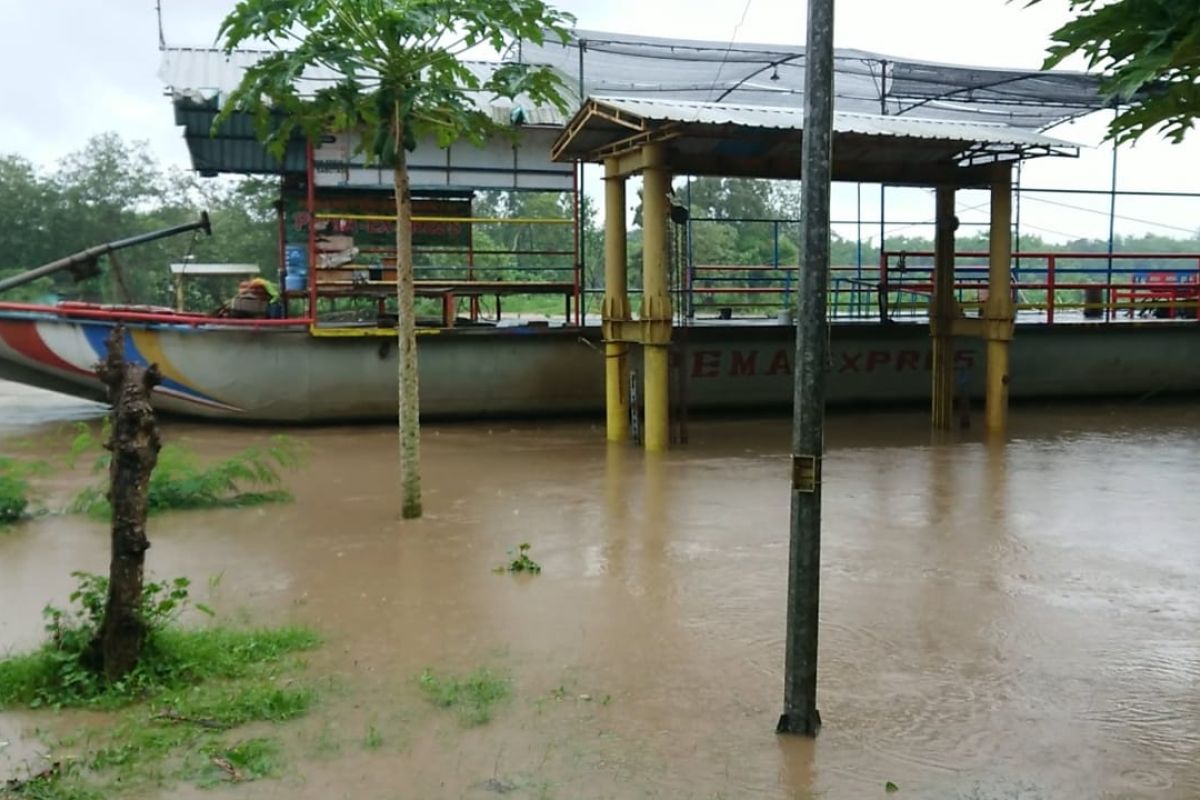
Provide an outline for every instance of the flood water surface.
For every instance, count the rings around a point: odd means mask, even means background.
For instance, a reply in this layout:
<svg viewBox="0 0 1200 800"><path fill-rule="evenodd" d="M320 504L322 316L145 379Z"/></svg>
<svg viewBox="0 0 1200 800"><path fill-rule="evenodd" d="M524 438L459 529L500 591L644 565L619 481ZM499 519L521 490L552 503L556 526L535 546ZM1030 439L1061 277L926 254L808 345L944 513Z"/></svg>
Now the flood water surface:
<svg viewBox="0 0 1200 800"><path fill-rule="evenodd" d="M262 508L168 514L152 519L148 567L159 576L187 574L200 586L219 574L211 599L218 611L266 624L292 620L318 628L326 640L308 669L333 679L308 724L312 746L298 753L284 778L231 796L329 798L551 797L556 798L870 798L895 782L904 798L1194 798L1200 796L1200 464L1200 410L1190 405L1017 408L1007 444L985 444L976 432L932 443L923 413L831 415L825 473L819 702L825 725L815 742L773 734L781 707L788 537L789 420L694 420L689 444L659 458L604 443L602 428L583 422L426 426L423 443L426 517L410 524L397 521L395 431L385 426L293 429L309 451L307 466L287 477L295 502ZM0 535L0 639L8 648L32 648L42 636L38 611L47 601L65 602L71 569L104 570L108 559L104 525L55 515ZM463 673L484 665L512 676L514 692L486 726L467 728L425 703L414 684L424 669ZM215 457L264 440L271 431L168 421L163 435ZM56 420L87 413L80 406L38 416L4 417L0 437L53 437ZM544 569L536 576L497 574L494 570L521 541ZM28 715L0 714L0 740L16 741ZM369 750L360 743L369 727L382 731L385 746ZM0 772L20 759L0 751Z"/></svg>

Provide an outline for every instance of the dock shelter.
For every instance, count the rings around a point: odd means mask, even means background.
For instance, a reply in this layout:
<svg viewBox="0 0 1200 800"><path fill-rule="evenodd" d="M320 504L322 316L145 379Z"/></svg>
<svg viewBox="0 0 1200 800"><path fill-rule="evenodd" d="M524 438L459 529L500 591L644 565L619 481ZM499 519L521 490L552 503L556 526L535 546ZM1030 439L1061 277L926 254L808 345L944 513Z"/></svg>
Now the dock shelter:
<svg viewBox="0 0 1200 800"><path fill-rule="evenodd" d="M800 180L804 120L801 108L632 97L592 96L583 103L552 147L554 160L603 163L605 183L605 293L601 314L606 358L607 435L612 441L628 438L630 345L642 345L644 356L645 447L649 450L666 450L669 439L669 348L672 336L672 307L668 284L669 196L672 174ZM1000 123L834 112L833 179L936 188L936 250L930 323L933 344L933 424L942 429L950 427L953 386L953 336L976 336L986 341L986 428L1000 432L1006 425L1009 376L1008 353L1015 322L1011 285L1011 208L1012 166L1024 158L1077 154L1077 146L1038 132ZM991 214L987 301L981 318L964 318L953 295L955 191L965 188L990 188ZM641 308L635 319L629 304L626 253L625 187L628 177L640 174L643 180L643 251Z"/></svg>

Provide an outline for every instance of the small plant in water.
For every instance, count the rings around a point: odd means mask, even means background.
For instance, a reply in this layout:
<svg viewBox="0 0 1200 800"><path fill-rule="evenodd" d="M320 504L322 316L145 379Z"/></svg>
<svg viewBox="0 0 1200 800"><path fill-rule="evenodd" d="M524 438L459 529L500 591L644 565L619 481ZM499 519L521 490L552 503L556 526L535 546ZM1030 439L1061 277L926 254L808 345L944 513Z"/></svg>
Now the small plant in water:
<svg viewBox="0 0 1200 800"><path fill-rule="evenodd" d="M368 750L375 750L380 748L383 743L383 738L381 733L377 727L373 724L369 724L363 742L364 748Z"/></svg>
<svg viewBox="0 0 1200 800"><path fill-rule="evenodd" d="M510 549L508 553L509 561L496 567L494 571L498 573L522 573L539 574L542 569L541 565L530 557L528 553L531 548L530 543L521 543L515 551Z"/></svg>
<svg viewBox="0 0 1200 800"><path fill-rule="evenodd" d="M0 529L20 520L27 515L32 497L32 490L28 479L32 476L44 473L47 466L40 462L23 462L7 457L0 457Z"/></svg>
<svg viewBox="0 0 1200 800"><path fill-rule="evenodd" d="M282 752L281 742L273 738L257 737L229 743L216 738L209 739L187 756L181 773L195 781L196 785L202 788L211 788L221 784L247 782L278 775Z"/></svg>
<svg viewBox="0 0 1200 800"><path fill-rule="evenodd" d="M463 677L440 676L427 668L419 678L419 687L432 703L438 707L456 710L464 724L471 726L486 723L491 719L494 706L509 697L511 690L510 679L486 668L480 668Z"/></svg>

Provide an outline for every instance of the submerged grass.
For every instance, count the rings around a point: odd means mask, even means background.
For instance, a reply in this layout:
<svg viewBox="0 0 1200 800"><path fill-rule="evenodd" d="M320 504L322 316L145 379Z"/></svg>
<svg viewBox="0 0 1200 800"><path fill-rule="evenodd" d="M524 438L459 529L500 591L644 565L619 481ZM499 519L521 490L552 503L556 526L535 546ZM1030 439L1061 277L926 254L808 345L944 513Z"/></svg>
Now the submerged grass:
<svg viewBox="0 0 1200 800"><path fill-rule="evenodd" d="M44 772L21 780L16 779L0 784L0 800L106 800L105 794L85 784L77 775L78 770L74 767L60 767L50 768Z"/></svg>
<svg viewBox="0 0 1200 800"><path fill-rule="evenodd" d="M149 483L148 506L150 513L172 510L211 508L244 507L291 500L291 494L282 488L281 470L298 468L303 462L303 451L297 443L283 436L276 436L264 447L252 447L216 463L203 466L195 453L177 444L163 445ZM106 486L94 486L79 492L68 510L98 518L106 518L111 515ZM98 469L107 466L107 459L102 456L97 462ZM73 453L92 445L86 442L84 448L74 444Z"/></svg>
<svg viewBox="0 0 1200 800"><path fill-rule="evenodd" d="M317 645L316 634L303 628L245 631L216 627L194 630L160 630L157 668L146 673L154 678L141 681L136 692L127 684L88 697L69 689L64 695L56 663L41 652L0 661L0 706L80 706L104 708L123 707L120 717L104 727L58 743L55 751L81 751L82 772L57 774L22 785L18 793L0 789L0 799L88 800L113 797L151 785L187 780L202 786L254 780L278 774L281 748L274 739L234 740L238 727L255 722L282 723L305 715L316 701L316 691L291 677L304 663L290 655Z"/></svg>
<svg viewBox="0 0 1200 800"><path fill-rule="evenodd" d="M47 469L45 463L20 461L9 457L0 456L0 531L23 518L28 514L33 497L33 491L29 480L32 476L44 473Z"/></svg>
<svg viewBox="0 0 1200 800"><path fill-rule="evenodd" d="M439 707L456 711L463 724L470 726L479 725L490 721L495 706L509 697L511 693L511 682L509 678L490 669L482 667L465 676L440 676L428 669L423 672L418 681L420 689L433 704Z"/></svg>
<svg viewBox="0 0 1200 800"><path fill-rule="evenodd" d="M224 783L239 783L277 776L281 772L282 746L276 738L258 737L237 741L232 743L210 742L200 748L198 763L184 770L191 780L203 788L209 788Z"/></svg>
<svg viewBox="0 0 1200 800"><path fill-rule="evenodd" d="M127 679L110 685L80 669L78 654L64 652L53 642L48 642L34 652L10 657L0 662L0 709L15 707L82 707L115 708L140 700L151 699L167 691L183 689L205 681L263 676L287 656L316 646L320 640L312 630L298 627L252 630L243 630L215 626L195 629L170 628L150 631L139 667Z"/></svg>

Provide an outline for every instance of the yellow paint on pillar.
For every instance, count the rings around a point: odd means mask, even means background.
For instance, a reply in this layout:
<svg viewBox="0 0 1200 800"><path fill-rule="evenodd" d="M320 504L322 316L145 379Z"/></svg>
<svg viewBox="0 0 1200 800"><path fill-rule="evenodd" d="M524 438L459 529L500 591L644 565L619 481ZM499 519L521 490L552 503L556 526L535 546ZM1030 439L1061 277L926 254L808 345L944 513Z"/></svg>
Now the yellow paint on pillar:
<svg viewBox="0 0 1200 800"><path fill-rule="evenodd" d="M628 297L625 193L626 177L617 174L617 161L610 159L606 164L605 189L605 292L602 308L602 318L605 342L606 434L609 441L623 441L629 438L630 417L629 400L629 344L622 341L615 341L615 326L610 323L629 320L631 316Z"/></svg>
<svg viewBox="0 0 1200 800"><path fill-rule="evenodd" d="M995 434L1006 429L1009 391L1009 346L1013 333L1013 315L1011 265L1012 247L1011 224L1011 165L999 165L991 187L991 205L988 295L984 310L987 364L986 369L985 428Z"/></svg>
<svg viewBox="0 0 1200 800"><path fill-rule="evenodd" d="M1007 420L1009 352L1009 342L1004 340L988 340L986 346L986 381L987 391L985 415L985 427L988 432L999 433L1005 431Z"/></svg>
<svg viewBox="0 0 1200 800"><path fill-rule="evenodd" d="M934 287L930 316L933 356L932 395L932 425L935 430L950 430L952 426L954 381L953 372L953 318L958 314L954 297L955 239L955 188L951 186L938 186L936 192L936 215Z"/></svg>
<svg viewBox="0 0 1200 800"><path fill-rule="evenodd" d="M628 344L606 341L604 348L606 372L606 432L608 441L624 441L629 438L630 424Z"/></svg>
<svg viewBox="0 0 1200 800"><path fill-rule="evenodd" d="M647 344L644 348L644 368L646 376L644 398L645 417L644 430L644 447L649 452L663 452L669 448L669 434L668 347Z"/></svg>
<svg viewBox="0 0 1200 800"><path fill-rule="evenodd" d="M664 161L665 155L661 145L646 145L643 149L645 167L643 175L643 295L640 316L644 324L644 405L645 411L644 444L646 451L659 452L667 450L669 445L669 351L671 332L671 302L668 290L668 196L670 181Z"/></svg>

